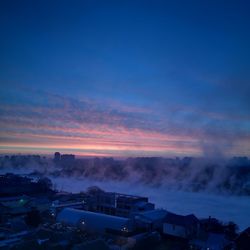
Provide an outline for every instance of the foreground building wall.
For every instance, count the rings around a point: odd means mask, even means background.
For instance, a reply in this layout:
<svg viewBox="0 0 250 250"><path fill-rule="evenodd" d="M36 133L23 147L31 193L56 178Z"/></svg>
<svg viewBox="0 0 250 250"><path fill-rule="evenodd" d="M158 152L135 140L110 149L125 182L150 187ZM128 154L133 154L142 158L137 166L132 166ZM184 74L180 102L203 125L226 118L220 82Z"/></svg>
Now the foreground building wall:
<svg viewBox="0 0 250 250"><path fill-rule="evenodd" d="M163 226L163 233L166 234L174 236L183 238L187 238L186 230L185 227L177 225L170 224L166 223L164 223Z"/></svg>

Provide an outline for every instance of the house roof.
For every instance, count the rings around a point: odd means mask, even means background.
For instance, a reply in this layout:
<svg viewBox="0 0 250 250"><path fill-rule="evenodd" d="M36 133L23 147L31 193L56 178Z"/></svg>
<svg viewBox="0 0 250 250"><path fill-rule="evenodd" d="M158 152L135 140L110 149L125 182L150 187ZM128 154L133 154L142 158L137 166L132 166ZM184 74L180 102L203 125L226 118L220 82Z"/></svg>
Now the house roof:
<svg viewBox="0 0 250 250"><path fill-rule="evenodd" d="M168 212L164 220L165 224L166 223L177 225L183 226L187 227L193 224L197 224L199 221L196 216L192 214L184 216L183 215L179 215L169 212Z"/></svg>
<svg viewBox="0 0 250 250"><path fill-rule="evenodd" d="M153 209L155 210L151 210L143 212L136 214L139 218L143 218L151 222L158 220L160 220L164 219L168 212L166 210L160 209Z"/></svg>
<svg viewBox="0 0 250 250"><path fill-rule="evenodd" d="M128 227L131 222L131 220L127 218L125 218L98 213L82 210L70 208L64 208L63 210L58 213L57 220L58 222L62 222L72 226L78 226L80 222L84 221L84 223L86 227L90 227L98 229L103 228L108 228L116 230L120 230L125 227Z"/></svg>
<svg viewBox="0 0 250 250"><path fill-rule="evenodd" d="M141 215L149 219L154 220L160 220L164 218L165 218L165 217L168 212L166 210L160 209L153 209L155 210L146 211L141 213Z"/></svg>
<svg viewBox="0 0 250 250"><path fill-rule="evenodd" d="M241 232L244 233L250 236L250 227L247 228L243 231Z"/></svg>
<svg viewBox="0 0 250 250"><path fill-rule="evenodd" d="M250 242L250 227L248 227L248 228L241 232L237 239L235 240L238 242L244 242L244 244L249 244Z"/></svg>

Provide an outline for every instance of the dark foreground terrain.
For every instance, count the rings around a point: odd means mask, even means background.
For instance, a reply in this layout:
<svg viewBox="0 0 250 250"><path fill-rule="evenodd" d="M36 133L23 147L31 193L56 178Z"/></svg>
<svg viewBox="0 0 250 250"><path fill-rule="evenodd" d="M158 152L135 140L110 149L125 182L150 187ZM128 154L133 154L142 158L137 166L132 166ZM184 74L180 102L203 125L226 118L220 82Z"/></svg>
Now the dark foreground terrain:
<svg viewBox="0 0 250 250"><path fill-rule="evenodd" d="M35 179L12 174L1 175L0 204L0 249L96 249L154 249L158 250L171 249L249 249L250 239L250 227L240 233L236 224L232 222L223 223L215 218L197 218L194 214L184 215L179 215L169 211L155 208L155 204L151 203L147 197L137 196L104 191L97 187L90 187L84 192L74 194L53 190L53 184L49 179L44 177Z"/></svg>

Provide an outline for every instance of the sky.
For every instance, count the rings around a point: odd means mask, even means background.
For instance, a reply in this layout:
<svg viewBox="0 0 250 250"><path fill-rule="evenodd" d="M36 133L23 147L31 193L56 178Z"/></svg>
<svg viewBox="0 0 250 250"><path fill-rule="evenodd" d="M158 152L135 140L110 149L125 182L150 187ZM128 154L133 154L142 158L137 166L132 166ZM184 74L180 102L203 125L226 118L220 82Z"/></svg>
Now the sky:
<svg viewBox="0 0 250 250"><path fill-rule="evenodd" d="M95 0L83 1L38 1L10 1L0 1L0 154L32 153L49 154L55 151L85 156L110 156L119 157L142 156L215 156L249 155L250 145L250 2L241 0L212 1L152 1L99 1Z"/></svg>

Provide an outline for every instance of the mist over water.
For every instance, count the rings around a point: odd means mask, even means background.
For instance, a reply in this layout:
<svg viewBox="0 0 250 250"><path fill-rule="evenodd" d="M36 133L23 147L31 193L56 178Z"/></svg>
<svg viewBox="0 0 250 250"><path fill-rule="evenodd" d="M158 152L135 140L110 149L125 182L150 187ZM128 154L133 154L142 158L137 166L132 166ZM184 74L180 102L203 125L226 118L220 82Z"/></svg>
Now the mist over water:
<svg viewBox="0 0 250 250"><path fill-rule="evenodd" d="M50 178L54 184L54 188L60 191L77 192L84 191L91 186L97 186L106 191L118 192L149 197L150 201L154 203L157 208L163 208L175 213L184 214L188 214L193 213L201 218L205 218L209 216L215 217L225 222L232 221L238 224L241 231L250 225L250 166L248 158L244 157L236 158L230 160L220 159L208 159L202 158L198 159L188 158L176 159L156 158L129 158L125 160L116 160L112 158L103 158L77 159L71 162L63 162L55 163L52 159L31 157L22 157L18 156L10 158L1 158L0 173L4 174L9 172L33 177L46 176Z"/></svg>
<svg viewBox="0 0 250 250"><path fill-rule="evenodd" d="M239 226L240 230L243 230L250 225L250 197L246 196L224 195L214 194L203 192L192 192L173 190L169 190L167 186L153 187L138 183L115 181L96 181L88 179L74 178L75 177L65 178L57 177L52 179L58 189L70 192L77 192L86 190L90 186L97 186L107 191L112 191L135 195L139 195L149 197L150 201L156 204L156 208L163 208L169 211L184 215L187 214L193 213L200 218L206 218L209 216L215 217L224 222L233 221Z"/></svg>

